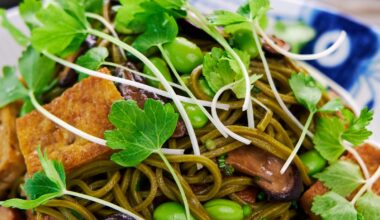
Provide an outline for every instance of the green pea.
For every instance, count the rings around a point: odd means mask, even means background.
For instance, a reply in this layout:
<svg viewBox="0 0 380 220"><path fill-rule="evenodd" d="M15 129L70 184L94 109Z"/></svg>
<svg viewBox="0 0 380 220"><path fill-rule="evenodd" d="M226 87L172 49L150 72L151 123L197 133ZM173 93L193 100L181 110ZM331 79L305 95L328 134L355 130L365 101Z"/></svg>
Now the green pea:
<svg viewBox="0 0 380 220"><path fill-rule="evenodd" d="M173 80L167 65L165 61L162 59L158 57L152 57L154 58L150 58L150 61L156 66L158 70L162 73L166 80L172 82ZM160 86L160 82L155 80L147 79L146 80L148 84L157 88L161 87ZM143 69L143 72L148 75L153 76L155 76L153 72L145 65Z"/></svg>
<svg viewBox="0 0 380 220"><path fill-rule="evenodd" d="M185 110L188 115L190 120L193 127L197 129L197 128L201 128L205 126L208 122L208 118L196 104L185 103L183 104L185 109Z"/></svg>
<svg viewBox="0 0 380 220"><path fill-rule="evenodd" d="M172 42L168 43L164 45L164 48L177 71L183 74L189 74L195 68L203 62L203 54L201 50L197 45L182 37L178 37Z"/></svg>
<svg viewBox="0 0 380 220"><path fill-rule="evenodd" d="M316 150L311 150L301 155L300 158L305 166L307 167L309 176L310 175L313 175L319 172L326 166L327 162Z"/></svg>
<svg viewBox="0 0 380 220"><path fill-rule="evenodd" d="M233 35L232 40L232 45L233 45L237 48L246 52L252 57L254 57L258 56L258 49L253 37L251 31L244 29L243 29L236 31Z"/></svg>
<svg viewBox="0 0 380 220"><path fill-rule="evenodd" d="M211 219L218 220L243 220L245 216L244 215L243 207L239 204L233 201L224 199L214 199L204 204L204 207L209 215ZM249 212L246 211L248 215Z"/></svg>
<svg viewBox="0 0 380 220"><path fill-rule="evenodd" d="M186 75L182 75L181 78L183 82L184 82L187 87L191 86L190 85L190 75L188 74L184 74Z"/></svg>
<svg viewBox="0 0 380 220"><path fill-rule="evenodd" d="M168 202L160 205L154 210L153 217L154 220L187 220L186 218L186 214L185 209L181 204L174 202ZM196 219L192 216L190 216L191 218L189 219L194 220Z"/></svg>
<svg viewBox="0 0 380 220"><path fill-rule="evenodd" d="M203 78L203 77L199 79L199 85L203 92L207 95L211 97L214 97L215 93L210 87L205 78Z"/></svg>

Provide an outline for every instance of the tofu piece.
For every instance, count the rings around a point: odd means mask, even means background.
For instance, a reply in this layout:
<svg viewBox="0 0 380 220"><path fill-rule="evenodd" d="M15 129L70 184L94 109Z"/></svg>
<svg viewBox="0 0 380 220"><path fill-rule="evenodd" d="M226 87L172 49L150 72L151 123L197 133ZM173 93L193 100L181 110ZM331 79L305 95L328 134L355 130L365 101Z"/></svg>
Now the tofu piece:
<svg viewBox="0 0 380 220"><path fill-rule="evenodd" d="M330 190L320 182L318 181L307 190L300 199L300 203L302 207L312 220L316 220L321 218L311 213L311 209L313 201L316 196L325 194ZM365 144L356 148L357 151L367 166L368 170L371 175L375 172L380 165L380 149L374 147L368 144ZM372 190L380 196L380 180L377 180L373 186ZM345 160L350 160L356 163L356 161L351 154L347 154L340 159ZM352 198L351 194L348 198Z"/></svg>
<svg viewBox="0 0 380 220"><path fill-rule="evenodd" d="M16 118L18 114L19 110L18 104L11 104L0 109L0 174L0 199L5 197L6 192L17 180L20 177L25 173L25 166L24 159L19 149L19 145L16 133Z"/></svg>
<svg viewBox="0 0 380 220"><path fill-rule="evenodd" d="M110 148L93 143L81 138L62 128L38 112L34 111L29 114L17 120L17 132L21 150L26 162L28 174L30 175L42 169L36 152L37 146L41 146L42 151L46 150L50 159L58 160L64 164L66 171L70 171L83 165L99 159L107 158L112 152ZM113 102L122 99L122 97L113 82L93 77L90 77L83 80L64 92L61 96L55 99L49 104L45 105L44 108L51 113L69 124L96 137L103 138L105 131L113 129L112 124L108 121L108 116ZM105 74L110 72L106 69L101 69Z"/></svg>

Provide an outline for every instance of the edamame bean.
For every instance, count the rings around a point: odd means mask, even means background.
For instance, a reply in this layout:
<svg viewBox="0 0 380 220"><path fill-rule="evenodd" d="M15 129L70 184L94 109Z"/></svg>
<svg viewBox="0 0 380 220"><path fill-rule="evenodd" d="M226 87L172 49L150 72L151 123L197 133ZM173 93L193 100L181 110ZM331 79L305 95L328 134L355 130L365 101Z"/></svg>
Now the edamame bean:
<svg viewBox="0 0 380 220"><path fill-rule="evenodd" d="M300 158L305 166L307 167L309 176L310 175L313 175L319 172L326 166L327 162L316 150L311 150L301 155Z"/></svg>
<svg viewBox="0 0 380 220"><path fill-rule="evenodd" d="M224 199L214 199L204 204L204 207L212 220L243 220L245 216L244 214L243 207L239 204L233 201ZM245 213L250 215L250 211L246 210Z"/></svg>
<svg viewBox="0 0 380 220"><path fill-rule="evenodd" d="M172 82L173 80L167 65L165 61L162 59L158 57L152 57L154 58L150 58L150 60L157 68L163 75L166 80ZM155 87L158 88L160 87L160 82L155 80L147 79L146 78L146 82L150 85ZM148 75L155 76L153 72L145 65L143 69L143 72Z"/></svg>
<svg viewBox="0 0 380 220"><path fill-rule="evenodd" d="M188 114L190 120L192 125L195 129L204 127L208 122L208 118L196 104L184 103L183 105L187 114Z"/></svg>
<svg viewBox="0 0 380 220"><path fill-rule="evenodd" d="M176 202L167 202L160 205L154 210L153 217L154 220L187 220L186 218L186 214L185 209L182 205ZM190 220L195 220L195 218L191 216Z"/></svg>
<svg viewBox="0 0 380 220"><path fill-rule="evenodd" d="M203 54L201 50L197 45L182 37L178 37L172 42L168 43L164 45L164 48L177 71L183 74L189 74L195 68L203 62Z"/></svg>

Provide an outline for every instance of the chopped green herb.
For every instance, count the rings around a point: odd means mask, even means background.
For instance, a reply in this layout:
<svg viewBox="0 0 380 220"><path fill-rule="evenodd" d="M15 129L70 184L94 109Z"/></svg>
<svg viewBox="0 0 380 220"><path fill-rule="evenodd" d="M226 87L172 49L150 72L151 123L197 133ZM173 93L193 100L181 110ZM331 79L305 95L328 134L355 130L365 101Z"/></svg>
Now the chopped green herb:
<svg viewBox="0 0 380 220"><path fill-rule="evenodd" d="M373 111L371 111L367 108L364 108L361 112L359 117L351 122L348 129L342 134L342 138L350 142L354 145L359 145L369 138L372 134L373 133L365 128L370 124L370 123L373 119Z"/></svg>
<svg viewBox="0 0 380 220"><path fill-rule="evenodd" d="M351 194L357 187L364 183L365 180L363 179L359 165L346 161L341 161L341 160L334 163L321 173L320 173L313 176L317 178L324 183L327 187L331 189L335 192L342 196L347 196Z"/></svg>
<svg viewBox="0 0 380 220"><path fill-rule="evenodd" d="M367 193L358 200L356 204L358 212L362 215L364 220L368 220L375 219L379 218L380 214L380 197L371 191L368 191Z"/></svg>
<svg viewBox="0 0 380 220"><path fill-rule="evenodd" d="M42 9L42 1L40 0L24 0L19 6L19 10L20 14L24 21L30 29L34 29L33 28L41 25L41 22L37 19L36 14L38 11Z"/></svg>
<svg viewBox="0 0 380 220"><path fill-rule="evenodd" d="M29 41L25 34L23 33L11 23L8 19L6 15L6 11L5 10L0 8L0 25L7 30L11 34L13 38L18 44L22 46L26 46L27 45Z"/></svg>
<svg viewBox="0 0 380 220"><path fill-rule="evenodd" d="M4 92L0 92L0 107L4 107L4 106L17 100L23 99L24 98L28 96L28 92L26 88L22 85L16 74L16 71L14 67L6 66L3 69L3 73L0 77L0 90Z"/></svg>
<svg viewBox="0 0 380 220"><path fill-rule="evenodd" d="M295 97L296 97L297 101L310 111L310 112L315 113L317 112L317 105L320 100L322 96L322 92L321 91L317 86L317 85L315 81L312 77L299 73L301 74L293 74L290 79L289 82L290 87L291 87Z"/></svg>
<svg viewBox="0 0 380 220"><path fill-rule="evenodd" d="M269 10L270 8L270 1L268 0L249 0L248 5L249 3L249 7L251 14L252 18L254 19L258 18L259 20L263 15L264 17Z"/></svg>
<svg viewBox="0 0 380 220"><path fill-rule="evenodd" d="M79 57L78 58L76 62L79 65L88 69L94 70L98 70L105 61L105 60L109 55L107 48L101 47L96 47L89 50L83 55ZM81 73L79 73L79 80L81 80L87 77L88 75Z"/></svg>
<svg viewBox="0 0 380 220"><path fill-rule="evenodd" d="M214 25L222 25L224 26L239 23L246 22L247 20L247 18L239 14L228 11L222 10L218 11L216 11L211 15L208 18L211 24L212 23Z"/></svg>
<svg viewBox="0 0 380 220"><path fill-rule="evenodd" d="M318 215L322 216L323 219L346 220L357 220L358 213L356 211L354 206L343 197L338 194L334 192L329 192L325 194L324 195L315 197L314 201L312 205L312 212Z"/></svg>

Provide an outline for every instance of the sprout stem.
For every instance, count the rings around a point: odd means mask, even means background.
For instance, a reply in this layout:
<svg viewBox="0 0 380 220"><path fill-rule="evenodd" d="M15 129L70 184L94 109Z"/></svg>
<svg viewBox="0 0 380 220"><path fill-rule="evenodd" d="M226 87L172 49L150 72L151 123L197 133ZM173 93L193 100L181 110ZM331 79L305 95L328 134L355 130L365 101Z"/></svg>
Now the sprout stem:
<svg viewBox="0 0 380 220"><path fill-rule="evenodd" d="M165 155L158 151L159 152L156 152L161 158L165 164L172 176L180 192L181 197L185 208L186 214L186 219L189 220L191 219L190 209L189 206L185 192L178 177L176 172L171 165L165 156Z"/></svg>
<svg viewBox="0 0 380 220"><path fill-rule="evenodd" d="M380 175L380 166L379 166L375 173L368 179L367 178L366 182L361 188L355 196L351 201L351 204L354 206L357 201L367 190L371 190L372 187L375 182L379 179Z"/></svg>
<svg viewBox="0 0 380 220"><path fill-rule="evenodd" d="M65 189L64 194L80 198L95 202L97 203L113 209L119 212L127 215L137 220L143 220L143 218L135 214L130 211L116 205L107 201L94 197L87 195L71 191Z"/></svg>

